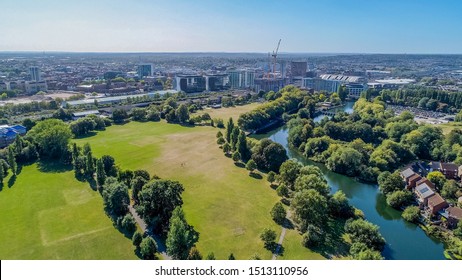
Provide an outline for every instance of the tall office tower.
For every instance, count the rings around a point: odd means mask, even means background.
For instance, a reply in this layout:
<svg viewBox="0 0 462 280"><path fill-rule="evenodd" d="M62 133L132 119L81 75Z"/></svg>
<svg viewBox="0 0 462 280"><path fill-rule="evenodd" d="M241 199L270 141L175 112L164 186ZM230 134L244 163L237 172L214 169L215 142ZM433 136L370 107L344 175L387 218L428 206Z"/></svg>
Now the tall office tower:
<svg viewBox="0 0 462 280"><path fill-rule="evenodd" d="M253 88L255 85L255 71L253 70L247 70L243 73L245 73L244 86L246 88Z"/></svg>
<svg viewBox="0 0 462 280"><path fill-rule="evenodd" d="M294 77L305 77L307 70L307 62L303 61L292 61L291 64L291 76Z"/></svg>
<svg viewBox="0 0 462 280"><path fill-rule="evenodd" d="M138 66L138 76L140 79L147 76L153 76L153 64L147 63L143 63Z"/></svg>
<svg viewBox="0 0 462 280"><path fill-rule="evenodd" d="M35 66L33 66L29 67L29 69L31 78L31 82L32 81L38 82L41 81L41 76L39 67Z"/></svg>

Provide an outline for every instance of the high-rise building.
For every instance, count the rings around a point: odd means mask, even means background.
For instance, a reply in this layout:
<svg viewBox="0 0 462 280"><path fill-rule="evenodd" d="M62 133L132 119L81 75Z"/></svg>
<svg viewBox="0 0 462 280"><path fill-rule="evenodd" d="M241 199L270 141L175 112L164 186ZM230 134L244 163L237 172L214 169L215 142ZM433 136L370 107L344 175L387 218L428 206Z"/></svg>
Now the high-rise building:
<svg viewBox="0 0 462 280"><path fill-rule="evenodd" d="M176 78L176 87L178 91L182 91L187 93L202 92L206 90L206 78L202 76L198 75L177 75Z"/></svg>
<svg viewBox="0 0 462 280"><path fill-rule="evenodd" d="M302 81L302 87L308 89L312 89L316 91L325 91L329 93L336 92L337 92L342 83L340 81L336 80L327 80L319 78L303 78Z"/></svg>
<svg viewBox="0 0 462 280"><path fill-rule="evenodd" d="M255 84L255 71L253 70L248 69L244 70L232 70L228 71L230 87L234 89L243 88L253 88Z"/></svg>
<svg viewBox="0 0 462 280"><path fill-rule="evenodd" d="M41 76L39 67L35 66L31 66L30 68L29 66L30 77L31 75L31 81L37 82L41 81Z"/></svg>
<svg viewBox="0 0 462 280"><path fill-rule="evenodd" d="M153 68L153 64L147 63L143 63L138 66L138 76L140 79L147 76L153 76L153 72L154 72Z"/></svg>
<svg viewBox="0 0 462 280"><path fill-rule="evenodd" d="M292 61L291 64L291 77L305 77L307 70L307 62L305 61Z"/></svg>
<svg viewBox="0 0 462 280"><path fill-rule="evenodd" d="M205 75L206 83L206 91L217 91L229 89L229 76L225 74L215 74L211 75Z"/></svg>

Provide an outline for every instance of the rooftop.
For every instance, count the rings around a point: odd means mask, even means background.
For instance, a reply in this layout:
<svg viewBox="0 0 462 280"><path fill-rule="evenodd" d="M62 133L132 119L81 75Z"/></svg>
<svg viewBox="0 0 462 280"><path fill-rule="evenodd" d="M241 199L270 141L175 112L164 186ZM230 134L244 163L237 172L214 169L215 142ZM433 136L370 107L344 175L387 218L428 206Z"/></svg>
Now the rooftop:
<svg viewBox="0 0 462 280"><path fill-rule="evenodd" d="M416 187L416 191L419 193L422 198L427 198L435 194L435 192L425 183L422 184Z"/></svg>
<svg viewBox="0 0 462 280"><path fill-rule="evenodd" d="M428 205L433 207L438 205L445 204L446 204L446 202L440 195L436 193L436 194L428 198Z"/></svg>
<svg viewBox="0 0 462 280"><path fill-rule="evenodd" d="M414 175L416 173L410 168L406 168L408 169L403 170L401 173L402 176L406 179L407 179Z"/></svg>

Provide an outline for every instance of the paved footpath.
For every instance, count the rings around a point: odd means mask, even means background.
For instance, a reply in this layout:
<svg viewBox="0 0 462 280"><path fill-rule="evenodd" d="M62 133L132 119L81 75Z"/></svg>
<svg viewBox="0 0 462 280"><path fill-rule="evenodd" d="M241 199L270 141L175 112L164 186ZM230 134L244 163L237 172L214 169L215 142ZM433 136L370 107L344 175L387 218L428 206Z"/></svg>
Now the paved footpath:
<svg viewBox="0 0 462 280"><path fill-rule="evenodd" d="M272 260L276 260L280 252L281 247L286 234L287 229L289 226L289 219L291 215L291 214L288 210L286 217L286 221L285 219L283 226L282 224L282 229L281 234L279 239L278 244L274 253L272 257Z"/></svg>
<svg viewBox="0 0 462 280"><path fill-rule="evenodd" d="M166 252L166 247L165 245L159 236L154 234L151 232L147 231L147 226L143 219L141 219L141 218L131 204L130 206L129 204L129 210L132 215L139 226L142 229L143 233L146 233L154 239L157 244L157 248L159 252L165 260L171 260L171 258Z"/></svg>

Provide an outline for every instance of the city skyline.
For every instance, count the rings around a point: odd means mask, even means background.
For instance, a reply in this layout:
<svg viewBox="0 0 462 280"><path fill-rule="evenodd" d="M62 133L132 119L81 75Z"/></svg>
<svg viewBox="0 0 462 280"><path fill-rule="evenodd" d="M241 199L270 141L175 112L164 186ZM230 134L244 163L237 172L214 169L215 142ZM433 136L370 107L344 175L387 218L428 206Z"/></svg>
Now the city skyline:
<svg viewBox="0 0 462 280"><path fill-rule="evenodd" d="M4 11L3 22L0 28L0 51L118 52L246 52L265 53L276 48L277 40L282 39L280 51L284 53L364 53L461 54L462 37L456 27L462 26L462 20L457 14L462 9L462 4L457 1L395 1L378 2L360 0L348 1L331 0L327 1L216 1L204 0L192 2L186 1L150 1L140 0L131 2L113 1L91 1L66 2L51 0L39 1L5 1L1 7Z"/></svg>

